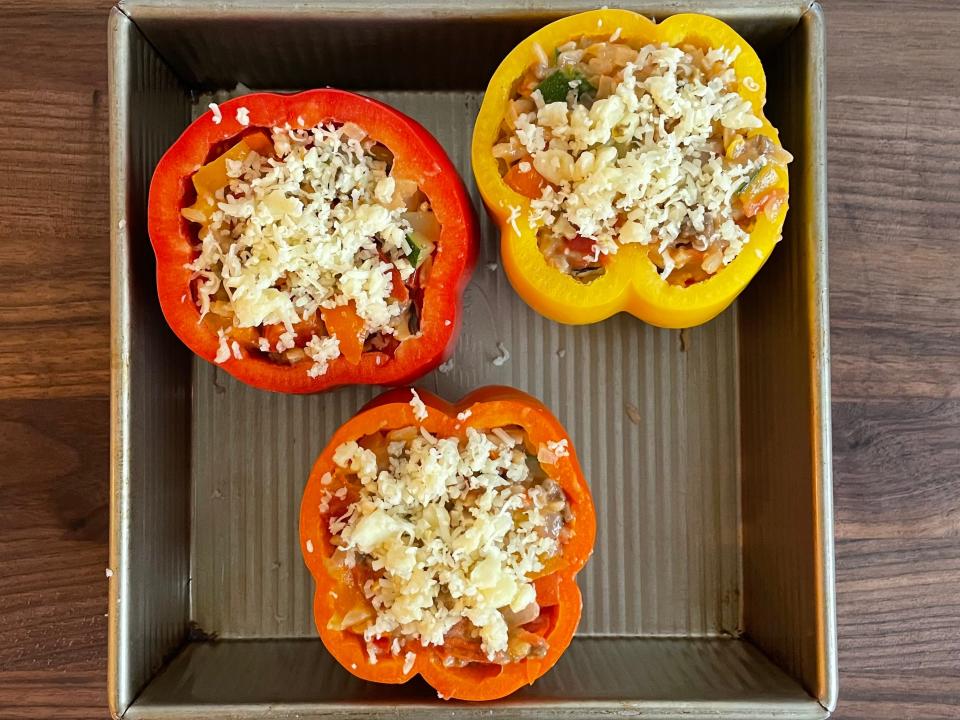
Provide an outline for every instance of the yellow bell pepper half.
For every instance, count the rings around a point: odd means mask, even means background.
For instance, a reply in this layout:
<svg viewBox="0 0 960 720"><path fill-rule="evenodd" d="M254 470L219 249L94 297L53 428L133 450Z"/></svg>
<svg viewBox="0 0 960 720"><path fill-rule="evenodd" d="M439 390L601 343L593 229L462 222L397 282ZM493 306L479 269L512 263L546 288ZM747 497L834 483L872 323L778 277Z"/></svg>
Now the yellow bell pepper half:
<svg viewBox="0 0 960 720"><path fill-rule="evenodd" d="M515 290L528 304L544 316L568 324L595 323L623 310L653 325L670 328L690 327L705 323L727 308L762 266L780 238L787 207L785 201L773 220L759 213L748 244L736 258L710 278L684 287L665 282L648 256L649 248L638 244L623 245L615 255L609 256L605 274L585 284L549 265L537 244L537 229L529 224L530 200L505 184L492 152L516 83L537 60L536 43L548 53L567 41L585 36L603 38L619 30L621 40L636 48L647 44L665 42L673 46L689 42L709 47L741 48L733 64L741 95L750 102L763 125L749 135L764 134L779 146L779 133L762 114L766 89L765 73L756 52L732 28L715 18L696 14L675 14L659 24L633 12L615 9L582 12L556 21L530 35L506 56L489 82L475 126L472 144L472 164L478 188L501 233L501 252L504 268ZM787 173L778 171L780 187L788 191Z"/></svg>

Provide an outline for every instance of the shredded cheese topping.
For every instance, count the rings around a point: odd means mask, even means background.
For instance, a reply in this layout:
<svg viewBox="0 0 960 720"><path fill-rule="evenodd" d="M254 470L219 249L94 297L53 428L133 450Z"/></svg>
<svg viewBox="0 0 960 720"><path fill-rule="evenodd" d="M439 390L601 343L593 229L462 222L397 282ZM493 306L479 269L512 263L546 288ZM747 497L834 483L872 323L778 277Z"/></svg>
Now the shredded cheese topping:
<svg viewBox="0 0 960 720"><path fill-rule="evenodd" d="M414 417L418 420L422 421L429 415L425 404L415 389L411 389L411 398L409 402L413 410Z"/></svg>
<svg viewBox="0 0 960 720"><path fill-rule="evenodd" d="M560 512L569 512L562 490L542 473L534 477L520 436L500 428L487 433L468 427L466 439L434 437L422 429L410 440L387 441L387 464L379 463L375 452L351 441L338 446L333 457L334 464L359 478L359 496L342 517L331 518L328 525L348 568L364 560L378 576L362 588L376 615L363 631L373 663L377 655L369 643L377 638L393 638L395 655L403 642L418 640L422 646L443 644L445 635L464 619L478 630L483 652L491 659L507 651L509 634L505 613L518 613L537 601L531 576L544 568L544 561L560 551ZM329 504L332 494L328 489L324 501Z"/></svg>
<svg viewBox="0 0 960 720"><path fill-rule="evenodd" d="M307 129L273 128L272 139L277 158L265 158L252 150L243 161L227 160L228 187L217 193L216 209L210 218L185 216L203 224L197 258L187 266L202 281L197 288L201 317L216 308L214 299L221 287L228 297L227 309L236 327L245 328L280 323L285 329L272 351L282 352L295 347L295 324L313 317L320 310L352 303L364 324L364 334L404 335L409 332L401 317L409 302L392 297L395 268L404 283L416 272L408 257L407 235L411 230L403 201L395 201L396 180L387 174L386 162L375 157L364 147L365 132L350 123L339 126L329 124ZM313 360L310 376L324 374L329 361L340 354L338 337L313 335L303 352Z"/></svg>
<svg viewBox="0 0 960 720"><path fill-rule="evenodd" d="M616 254L619 243L656 244L662 254L687 226L712 236L700 239L703 245L717 238L724 243L723 264L730 263L750 237L735 221L731 208L732 199L756 168L756 162L727 163L714 138L718 127L737 132L762 126L749 101L725 86L735 78L730 66L740 50L711 49L706 55L707 63L720 63L725 70L706 81L691 70L692 58L679 48L653 44L641 47L635 60L626 64L620 78L608 96L595 100L589 108L577 100L575 79L566 101L545 103L539 89L531 94L536 109L519 115L515 123L515 140L533 159L534 168L550 183L532 203L528 218L532 228L545 225L569 240L578 236L593 239L600 254ZM671 272L669 253L663 277ZM583 54L583 50L568 50L565 54Z"/></svg>

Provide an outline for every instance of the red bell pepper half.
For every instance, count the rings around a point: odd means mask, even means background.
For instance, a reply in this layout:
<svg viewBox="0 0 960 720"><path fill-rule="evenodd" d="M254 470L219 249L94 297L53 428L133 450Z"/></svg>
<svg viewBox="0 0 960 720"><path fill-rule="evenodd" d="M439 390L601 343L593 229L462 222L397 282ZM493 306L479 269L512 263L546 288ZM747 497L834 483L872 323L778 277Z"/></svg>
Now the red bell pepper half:
<svg viewBox="0 0 960 720"><path fill-rule="evenodd" d="M405 384L438 366L451 352L460 323L462 293L475 263L477 252L477 222L469 197L456 170L440 145L419 123L383 103L338 89L316 89L296 94L252 93L221 104L218 113L207 112L191 124L160 160L151 181L147 224L157 263L157 283L160 306L171 329L196 354L213 363L220 343L215 327L203 322L192 290L193 273L187 266L197 256L197 227L182 216L180 211L193 203L196 193L192 179L199 169L244 139L254 148L275 127L311 128L321 123L356 123L373 140L386 146L393 155L392 176L414 181L427 198L441 229L429 277L422 290L419 333L400 342L391 353L376 351L346 352L331 361L325 374L310 378L303 363L287 364L276 362L253 346L240 344L239 354L218 364L244 383L267 390L294 393L318 392L347 384Z"/></svg>

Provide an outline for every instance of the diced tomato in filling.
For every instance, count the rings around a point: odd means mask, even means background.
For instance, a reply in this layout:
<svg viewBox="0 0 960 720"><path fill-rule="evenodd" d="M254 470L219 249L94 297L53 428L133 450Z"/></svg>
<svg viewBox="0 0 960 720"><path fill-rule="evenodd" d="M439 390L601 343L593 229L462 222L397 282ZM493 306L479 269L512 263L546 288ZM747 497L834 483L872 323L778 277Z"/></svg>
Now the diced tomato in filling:
<svg viewBox="0 0 960 720"><path fill-rule="evenodd" d="M410 293L400 274L398 269L395 265L391 265L391 283L392 285L391 296L401 302L407 302L410 298Z"/></svg>
<svg viewBox="0 0 960 720"><path fill-rule="evenodd" d="M511 166L503 177L506 184L523 196L533 199L540 197L543 190L548 184L545 178L534 168L530 156Z"/></svg>
<svg viewBox="0 0 960 720"><path fill-rule="evenodd" d="M576 270L581 270L596 266L599 262L600 255L597 251L595 241L589 238L583 237L578 235L572 239L565 241L565 245L564 254L571 269Z"/></svg>

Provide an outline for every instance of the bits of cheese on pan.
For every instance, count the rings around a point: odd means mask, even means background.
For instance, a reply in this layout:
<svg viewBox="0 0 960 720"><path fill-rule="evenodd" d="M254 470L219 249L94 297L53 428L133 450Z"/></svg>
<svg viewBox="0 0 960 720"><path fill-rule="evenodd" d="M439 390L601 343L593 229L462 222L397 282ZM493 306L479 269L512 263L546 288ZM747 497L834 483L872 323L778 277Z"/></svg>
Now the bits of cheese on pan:
<svg viewBox="0 0 960 720"><path fill-rule="evenodd" d="M644 45L636 59L625 66L622 78L607 97L595 100L589 108L570 94L567 100L545 104L539 90L532 94L536 109L520 114L515 123L515 139L532 158L535 169L550 183L532 203L527 218L531 227L547 226L569 240L578 235L593 239L602 254L617 253L618 243L658 244L661 253L677 239L686 224L702 231L708 214L717 223L716 235L727 243L723 261L729 263L750 237L732 218L732 196L757 167L753 162L726 164L712 141L715 125L738 132L763 126L750 102L724 85L735 77L731 66L740 50L710 49L706 60L724 65L721 75L706 81L690 73L692 58L680 49L664 45Z"/></svg>
<svg viewBox="0 0 960 720"><path fill-rule="evenodd" d="M230 184L219 196L210 218L189 217L201 221L199 256L187 266L201 282L196 286L201 318L209 312L215 296L223 290L236 327L244 328L280 323L286 329L276 350L280 352L295 347L295 325L322 310L352 304L364 324L364 332L396 335L406 304L392 296L394 266L405 283L416 272L406 256L406 236L412 230L402 203L391 203L396 184L387 174L386 164L372 155L362 141L365 136L357 126L323 125L304 130L273 128L272 140L276 157L265 158L252 150L243 161L227 161ZM329 362L341 354L335 337L312 336L303 352L314 361L308 372L313 378L326 372ZM237 108L237 120L243 122L246 108Z"/></svg>
<svg viewBox="0 0 960 720"><path fill-rule="evenodd" d="M547 532L548 514L541 512L543 489L532 480L524 448L509 430L486 433L468 427L465 440L420 435L387 443L388 465L378 465L376 453L350 440L337 448L332 459L337 466L357 476L360 484L359 497L349 508L341 522L331 521L331 531L340 552L362 558L378 576L363 587L376 616L362 631L370 649L374 640L391 637L427 645L442 645L446 633L465 618L479 630L482 651L491 659L508 648L508 627L502 611L518 612L535 601L536 593L530 577L542 569L545 559L559 552L559 539ZM370 650L371 662L376 656L375 648Z"/></svg>
<svg viewBox="0 0 960 720"><path fill-rule="evenodd" d="M558 459L564 457L569 456L569 450L567 438L557 441L549 441L539 446L537 458L540 463L555 464Z"/></svg>
<svg viewBox="0 0 960 720"><path fill-rule="evenodd" d="M428 417L428 412L425 404L415 389L411 389L411 398L409 402L410 406L412 407L414 416L417 420L422 421Z"/></svg>
<svg viewBox="0 0 960 720"><path fill-rule="evenodd" d="M218 349L214 359L215 363L220 364L230 359L232 355L228 337L223 329L218 329Z"/></svg>

